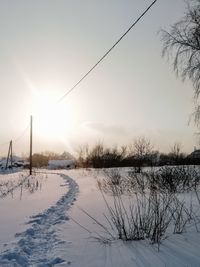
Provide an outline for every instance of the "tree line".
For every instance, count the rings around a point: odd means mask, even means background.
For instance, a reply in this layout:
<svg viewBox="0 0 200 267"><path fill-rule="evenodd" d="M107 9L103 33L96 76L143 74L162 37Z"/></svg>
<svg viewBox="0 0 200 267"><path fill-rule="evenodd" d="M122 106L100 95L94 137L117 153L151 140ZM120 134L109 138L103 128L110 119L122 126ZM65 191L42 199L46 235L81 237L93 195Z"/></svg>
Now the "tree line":
<svg viewBox="0 0 200 267"><path fill-rule="evenodd" d="M33 162L33 167L44 167L48 166L49 160L68 160L75 159L77 167L86 168L101 168L124 167L134 167L137 172L141 171L142 167L172 165L181 165L200 164L200 152L199 154L199 158L192 157L190 154L183 153L182 149L182 145L179 143L175 143L170 149L169 153L163 153L155 149L150 140L144 137L137 137L133 142L128 145L123 145L119 147L115 146L111 147L104 146L103 142L98 142L94 145L90 146L86 144L79 147L74 155L68 152L58 153L47 151L39 153L34 153L32 158Z"/></svg>
<svg viewBox="0 0 200 267"><path fill-rule="evenodd" d="M96 168L126 167L135 167L136 171L140 172L142 167L149 166L177 165L200 164L200 159L191 156L187 154L182 152L182 147L180 143L175 143L171 148L169 153L162 153L157 150L155 150L150 140L144 137L137 137L131 144L124 146L119 147L115 146L111 148L106 147L102 142L99 142L90 148L88 145L81 146L78 151L78 154L76 158L78 166L81 167L87 168L91 167Z"/></svg>
<svg viewBox="0 0 200 267"><path fill-rule="evenodd" d="M48 165L49 160L68 160L75 159L73 155L68 152L64 151L63 153L57 153L50 151L46 151L44 152L38 153L34 153L32 157L32 166L35 167L39 168L42 167L47 167ZM29 161L29 158L26 159Z"/></svg>

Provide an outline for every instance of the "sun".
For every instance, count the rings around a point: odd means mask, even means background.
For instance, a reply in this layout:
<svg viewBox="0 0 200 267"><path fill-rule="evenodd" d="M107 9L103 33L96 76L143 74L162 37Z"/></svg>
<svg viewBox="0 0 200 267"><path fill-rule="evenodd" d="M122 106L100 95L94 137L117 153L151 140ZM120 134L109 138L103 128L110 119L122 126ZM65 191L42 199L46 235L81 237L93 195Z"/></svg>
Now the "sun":
<svg viewBox="0 0 200 267"><path fill-rule="evenodd" d="M71 128L73 123L70 109L68 105L61 103L56 103L58 97L54 91L46 90L40 90L35 94L33 102L33 117L34 133L38 136L50 140L65 139Z"/></svg>

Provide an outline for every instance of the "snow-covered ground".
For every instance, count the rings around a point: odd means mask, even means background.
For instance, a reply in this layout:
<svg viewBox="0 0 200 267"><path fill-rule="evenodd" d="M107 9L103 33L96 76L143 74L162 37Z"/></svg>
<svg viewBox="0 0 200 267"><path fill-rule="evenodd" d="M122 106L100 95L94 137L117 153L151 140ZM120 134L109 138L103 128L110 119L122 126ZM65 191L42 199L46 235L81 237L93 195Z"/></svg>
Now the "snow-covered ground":
<svg viewBox="0 0 200 267"><path fill-rule="evenodd" d="M66 224L60 225L59 228L60 238L67 240L66 246L55 251L54 252L56 256L59 252L59 256L66 261L64 263L57 266L67 266L66 262L70 262L71 266L80 267L122 267L156 267L200 267L200 233L197 233L194 228L188 228L186 233L179 235L170 234L167 239L163 241L159 253L157 247L150 245L148 241L138 241L128 242L116 241L110 244L106 244L93 238L102 232L102 229L81 210L82 208L95 218L102 222L107 223L102 213L106 213L106 207L101 195L96 186L97 180L95 179L101 177L101 172L93 170L86 171L80 170L72 170L67 172L68 175L76 181L79 186L79 194L74 206L68 213L71 220Z"/></svg>
<svg viewBox="0 0 200 267"><path fill-rule="evenodd" d="M55 174L47 175L58 182L60 175L63 179L62 184L67 183L68 187L60 187L65 190L56 195L54 201L47 203L48 207L42 206L40 211L36 209L33 213L30 212L27 216L34 215L28 219L25 217L24 222L29 221L28 225L23 224L23 229L16 230L18 233L12 243L8 244L1 253L0 258L0 266L39 266L37 267L58 266L91 267L150 267L200 267L200 233L197 233L194 227L188 228L186 233L179 235L171 234L163 241L159 252L156 246L150 245L148 241L134 241L130 242L114 241L109 243L93 238L102 233L102 229L81 210L84 210L101 222L106 223L103 213L106 213L106 208L101 194L97 188L97 179L102 175L101 171L89 170L71 170L63 171L56 171L61 175ZM28 201L26 210L30 210L34 204L34 200L31 205ZM56 200L60 195L60 199L56 202ZM109 202L111 197L107 197ZM37 202L37 196L35 201Z"/></svg>
<svg viewBox="0 0 200 267"><path fill-rule="evenodd" d="M66 191L66 187L62 186L63 184L63 179L59 176L55 177L55 175L48 174L48 176L43 174L37 175L38 176L29 177L27 173L13 173L15 174L4 175L0 175L0 180L2 184L8 182L8 190L10 190L7 196L3 196L0 200L0 237L1 235L0 244L0 250L6 244L14 238L15 233L19 232L24 230L24 224L29 220L29 216L38 214L46 209L55 203ZM4 195L7 190L4 185ZM16 189L12 191L10 189L14 187ZM21 185L21 181L24 183Z"/></svg>
<svg viewBox="0 0 200 267"><path fill-rule="evenodd" d="M66 180L55 174L37 174L36 176L27 178L23 185L16 188L6 196L0 199L0 210L1 214L0 221L1 251L0 262L0 266L39 266L43 261L46 263L50 260L45 258L46 253L52 245L56 244L57 240L54 234L54 225L61 222L66 219L64 209L73 202L76 192L76 185L70 178ZM16 173L5 176L0 176L0 181L12 181L15 187L21 180L21 173ZM58 261L56 258L52 260Z"/></svg>

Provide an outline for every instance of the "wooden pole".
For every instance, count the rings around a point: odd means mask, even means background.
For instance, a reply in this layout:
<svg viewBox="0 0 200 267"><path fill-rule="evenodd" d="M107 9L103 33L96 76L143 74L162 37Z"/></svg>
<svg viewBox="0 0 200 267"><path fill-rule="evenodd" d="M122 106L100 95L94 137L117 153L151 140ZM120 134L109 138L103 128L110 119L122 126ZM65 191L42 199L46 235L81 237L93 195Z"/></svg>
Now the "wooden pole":
<svg viewBox="0 0 200 267"><path fill-rule="evenodd" d="M7 158L6 165L5 169L7 169L10 155L11 143L11 142L10 140L9 146Z"/></svg>
<svg viewBox="0 0 200 267"><path fill-rule="evenodd" d="M11 167L12 169L13 161L12 148L12 139L10 142L10 155Z"/></svg>
<svg viewBox="0 0 200 267"><path fill-rule="evenodd" d="M30 121L30 175L32 175L32 116L31 114Z"/></svg>

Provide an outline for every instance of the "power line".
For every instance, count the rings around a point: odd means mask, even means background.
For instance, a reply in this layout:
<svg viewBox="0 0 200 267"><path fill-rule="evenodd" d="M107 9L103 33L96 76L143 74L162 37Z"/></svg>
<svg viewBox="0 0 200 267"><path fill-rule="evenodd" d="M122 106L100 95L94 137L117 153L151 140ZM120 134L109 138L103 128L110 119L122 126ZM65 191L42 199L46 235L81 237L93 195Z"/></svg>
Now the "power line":
<svg viewBox="0 0 200 267"><path fill-rule="evenodd" d="M15 141L15 143L19 141L23 136L24 138L24 136L30 127L30 122L23 131L18 137L13 140L14 143Z"/></svg>
<svg viewBox="0 0 200 267"><path fill-rule="evenodd" d="M118 44L128 33L143 17L151 8L158 0L154 0L146 9L134 22L125 32L114 44L97 62L79 81L70 89L61 97L58 99L57 103L61 102L64 98L68 95L84 80L105 58Z"/></svg>
<svg viewBox="0 0 200 267"><path fill-rule="evenodd" d="M15 143L19 141L25 134L30 127L30 125L29 123L26 127L18 137L13 140L14 143L15 141ZM7 141L7 142L0 144L0 146L4 146L9 144L10 142L11 141Z"/></svg>
<svg viewBox="0 0 200 267"><path fill-rule="evenodd" d="M84 80L108 55L118 44L129 32L145 15L153 6L159 0L154 0L145 10L133 23L124 33L113 45L96 63L96 64L92 66L86 74L82 76L82 78L62 96L58 99L57 103L61 102L64 98L68 95ZM29 123L28 125L24 130L21 135L20 135L12 141L14 142L18 142L25 134L30 127ZM5 142L5 143L0 144L0 146L5 146L3 145L9 144L9 142Z"/></svg>

